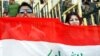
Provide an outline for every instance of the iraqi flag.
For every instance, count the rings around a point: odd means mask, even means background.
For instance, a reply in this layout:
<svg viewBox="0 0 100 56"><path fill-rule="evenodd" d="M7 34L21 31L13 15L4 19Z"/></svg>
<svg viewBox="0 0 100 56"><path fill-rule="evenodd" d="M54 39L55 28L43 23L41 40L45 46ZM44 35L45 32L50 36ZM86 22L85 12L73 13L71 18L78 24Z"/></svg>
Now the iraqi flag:
<svg viewBox="0 0 100 56"><path fill-rule="evenodd" d="M62 23L59 20L52 18L47 19L49 18L1 18L0 21L0 56L100 56L100 26L67 26Z"/></svg>

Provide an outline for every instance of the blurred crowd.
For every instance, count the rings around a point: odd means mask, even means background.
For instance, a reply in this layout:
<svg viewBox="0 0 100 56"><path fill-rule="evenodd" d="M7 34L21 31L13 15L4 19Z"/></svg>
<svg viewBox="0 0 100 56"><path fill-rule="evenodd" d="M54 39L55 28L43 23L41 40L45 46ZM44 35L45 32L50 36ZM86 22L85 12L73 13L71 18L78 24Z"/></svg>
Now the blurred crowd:
<svg viewBox="0 0 100 56"><path fill-rule="evenodd" d="M67 25L69 24L74 25L72 24L78 25L84 25L82 24L83 18L86 18L87 22L88 25L92 25L92 20L89 18L91 18L91 14L93 14L94 18L95 24L98 25L100 24L100 3L98 6L98 2L99 4L100 2L99 0L93 0L93 2L90 1L92 0L82 0L81 6L82 10L82 17L79 16L76 12L72 12L66 15L66 20L65 21ZM4 7L3 12L3 17L36 17L37 15L33 12L33 8L34 0L30 0L30 3L24 2L23 2L20 4L19 5L16 1L15 3L15 0L9 0L9 2L6 0L4 0L3 3L3 9ZM72 5L71 0L61 0L61 11L62 13L72 6L73 4ZM46 2L48 1L46 0L40 0L41 4L45 3ZM75 23L71 24L73 22ZM77 21L75 22L73 21Z"/></svg>

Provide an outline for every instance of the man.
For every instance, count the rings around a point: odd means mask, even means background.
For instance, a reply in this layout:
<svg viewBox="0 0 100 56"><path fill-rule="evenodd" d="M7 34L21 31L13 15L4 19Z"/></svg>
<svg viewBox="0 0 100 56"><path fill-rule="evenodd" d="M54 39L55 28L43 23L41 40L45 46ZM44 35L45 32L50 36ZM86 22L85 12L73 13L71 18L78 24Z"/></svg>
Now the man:
<svg viewBox="0 0 100 56"><path fill-rule="evenodd" d="M94 19L94 23L97 25L99 25L98 12L98 10L95 2L97 1L92 2L94 3L90 2L84 2L83 7L82 5L83 13L83 17L86 17L87 21L88 26L89 25L92 25L91 14L93 14Z"/></svg>
<svg viewBox="0 0 100 56"><path fill-rule="evenodd" d="M33 14L33 9L31 5L25 2L24 2L19 6L18 11L17 17L35 17L35 14Z"/></svg>
<svg viewBox="0 0 100 56"><path fill-rule="evenodd" d="M8 13L9 16L14 17L17 15L17 11L18 11L19 4L14 1L16 0L9 0Z"/></svg>
<svg viewBox="0 0 100 56"><path fill-rule="evenodd" d="M3 5L4 11L8 12L8 10L9 0L3 0Z"/></svg>

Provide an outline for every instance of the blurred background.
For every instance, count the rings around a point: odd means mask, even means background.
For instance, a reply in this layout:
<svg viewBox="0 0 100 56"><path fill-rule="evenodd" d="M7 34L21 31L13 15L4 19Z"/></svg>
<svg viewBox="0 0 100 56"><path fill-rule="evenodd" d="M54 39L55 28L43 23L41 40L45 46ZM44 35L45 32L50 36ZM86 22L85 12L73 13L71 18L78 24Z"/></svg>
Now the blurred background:
<svg viewBox="0 0 100 56"><path fill-rule="evenodd" d="M79 16L83 19L82 23L83 21L83 24L87 26L88 25L100 25L100 0L14 0L15 2L16 3L20 5L21 5L22 2L26 2L30 4L33 8L33 13L35 13L37 17L42 18L59 18L60 21L64 23L65 23L66 17L67 14L71 12L75 12L79 14ZM9 7L8 9L9 5L9 1L11 0L0 0L0 17L3 17L4 13L9 13Z"/></svg>

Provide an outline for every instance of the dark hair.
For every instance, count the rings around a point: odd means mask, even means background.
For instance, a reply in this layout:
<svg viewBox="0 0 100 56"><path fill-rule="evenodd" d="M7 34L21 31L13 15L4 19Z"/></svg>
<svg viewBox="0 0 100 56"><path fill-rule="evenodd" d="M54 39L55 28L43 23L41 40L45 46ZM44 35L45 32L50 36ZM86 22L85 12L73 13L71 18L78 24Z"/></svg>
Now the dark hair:
<svg viewBox="0 0 100 56"><path fill-rule="evenodd" d="M4 9L3 15L4 14L8 15L8 11L7 11Z"/></svg>
<svg viewBox="0 0 100 56"><path fill-rule="evenodd" d="M40 3L43 4L44 2L44 0L40 0Z"/></svg>
<svg viewBox="0 0 100 56"><path fill-rule="evenodd" d="M18 14L19 12L21 7L24 6L28 6L32 11L33 13L33 9L31 5L25 2L24 2L19 6L18 10Z"/></svg>
<svg viewBox="0 0 100 56"><path fill-rule="evenodd" d="M90 3L86 1L85 3L84 1L84 5L90 5Z"/></svg>
<svg viewBox="0 0 100 56"><path fill-rule="evenodd" d="M65 23L69 23L70 25L69 20L70 20L72 15L74 15L78 17L80 24L81 26L82 22L82 18L77 14L78 13L72 12L68 14L67 13Z"/></svg>

